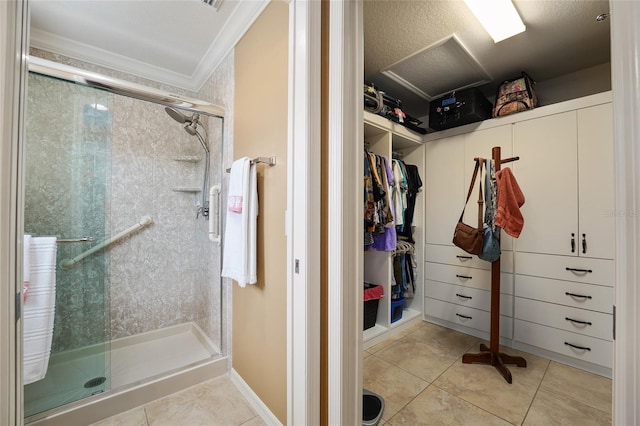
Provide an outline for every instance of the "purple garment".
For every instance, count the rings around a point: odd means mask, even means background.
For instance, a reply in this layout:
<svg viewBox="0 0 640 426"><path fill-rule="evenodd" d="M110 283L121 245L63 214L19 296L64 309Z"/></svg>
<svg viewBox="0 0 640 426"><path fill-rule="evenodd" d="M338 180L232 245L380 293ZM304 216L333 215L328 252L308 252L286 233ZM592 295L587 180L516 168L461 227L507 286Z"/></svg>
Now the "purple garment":
<svg viewBox="0 0 640 426"><path fill-rule="evenodd" d="M389 224L384 233L377 233L373 234L373 244L365 246L365 250L390 251L396 251L397 239L395 224L395 214L393 203L389 198L389 205L394 218L394 222ZM386 157L381 156L385 167L388 186L384 187L387 194L391 194L390 188L395 184L395 178L392 169Z"/></svg>

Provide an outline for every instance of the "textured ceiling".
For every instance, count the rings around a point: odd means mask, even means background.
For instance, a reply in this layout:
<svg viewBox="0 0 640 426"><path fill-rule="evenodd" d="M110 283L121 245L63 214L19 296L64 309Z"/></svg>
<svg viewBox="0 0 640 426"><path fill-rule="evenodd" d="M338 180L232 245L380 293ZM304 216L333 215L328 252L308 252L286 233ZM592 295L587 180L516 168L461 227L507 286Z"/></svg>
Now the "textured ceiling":
<svg viewBox="0 0 640 426"><path fill-rule="evenodd" d="M513 0L526 26L526 32L495 44L461 0L435 1L418 1L406 0L396 1L364 0L364 19L365 23L364 46L365 51L364 64L366 81L372 81L392 95L403 100L407 110L417 116L427 113L425 100L381 73L386 68L437 42L453 35L460 41L488 74L492 82L481 89L488 93L494 93L498 82L518 76L523 70L540 82L610 61L609 20L599 23L595 21L595 16L609 11L609 1L565 0L548 1L536 0ZM406 71L407 75L420 75L422 79L451 79L444 70L453 69L457 66L453 61L448 67L446 63L437 64L439 71L432 74ZM448 92L465 85L464 78L457 82L451 80Z"/></svg>

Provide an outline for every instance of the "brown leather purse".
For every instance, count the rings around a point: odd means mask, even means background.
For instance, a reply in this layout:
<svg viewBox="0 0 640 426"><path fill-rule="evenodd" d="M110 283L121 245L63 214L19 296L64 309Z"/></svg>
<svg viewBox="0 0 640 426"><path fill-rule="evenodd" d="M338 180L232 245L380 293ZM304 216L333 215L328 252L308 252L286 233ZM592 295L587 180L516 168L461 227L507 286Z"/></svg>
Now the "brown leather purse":
<svg viewBox="0 0 640 426"><path fill-rule="evenodd" d="M484 236L483 227L483 220L482 215L484 202L482 192L482 183L480 178L479 183L478 216L478 227L475 228L463 222L463 216L477 177L480 166L485 160L481 158L477 158L473 175L464 207L454 231L453 239L453 243L467 252L471 254L478 255L482 253Z"/></svg>

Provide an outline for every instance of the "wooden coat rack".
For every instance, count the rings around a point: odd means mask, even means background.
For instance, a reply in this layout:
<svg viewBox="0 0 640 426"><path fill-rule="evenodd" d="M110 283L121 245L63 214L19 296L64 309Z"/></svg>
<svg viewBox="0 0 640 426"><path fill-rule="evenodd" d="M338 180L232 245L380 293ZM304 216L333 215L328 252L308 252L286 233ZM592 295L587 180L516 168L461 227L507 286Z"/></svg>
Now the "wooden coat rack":
<svg viewBox="0 0 640 426"><path fill-rule="evenodd" d="M490 347L480 343L480 352L463 354L462 363L476 363L489 364L495 367L508 383L512 384L512 376L506 364L514 364L519 367L527 367L526 360L519 356L514 356L508 355L499 351L500 303L500 257L491 264L491 311L490 334ZM496 172L501 169L501 165L518 160L520 157L516 157L505 159L501 159L501 147L493 147L492 152Z"/></svg>

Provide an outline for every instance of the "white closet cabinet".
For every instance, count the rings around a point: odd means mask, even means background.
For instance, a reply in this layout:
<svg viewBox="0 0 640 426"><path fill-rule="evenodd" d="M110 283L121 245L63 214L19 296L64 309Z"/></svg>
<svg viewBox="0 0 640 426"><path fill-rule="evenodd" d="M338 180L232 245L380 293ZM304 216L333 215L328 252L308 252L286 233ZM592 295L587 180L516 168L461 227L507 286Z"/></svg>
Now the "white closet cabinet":
<svg viewBox="0 0 640 426"><path fill-rule="evenodd" d="M606 376L611 374L613 348L614 228L613 136L611 103L595 97L596 104L582 104L578 107L514 124L514 154L521 158L513 164L514 174L527 200L521 210L525 219L524 231L515 242L514 346Z"/></svg>
<svg viewBox="0 0 640 426"><path fill-rule="evenodd" d="M426 198L425 217L426 236L425 259L425 320L484 338L488 338L490 329L491 264L467 253L452 244L453 232L463 207L474 168L474 157L490 158L493 146L500 146L503 158L511 157L511 125L503 125L429 141L425 145L426 182L425 191ZM500 336L511 340L513 332L513 258L511 238L503 233L502 241L501 282L501 315ZM464 221L473 226L477 225L479 179L477 179L465 211Z"/></svg>
<svg viewBox="0 0 640 426"><path fill-rule="evenodd" d="M517 243L517 251L607 259L613 259L615 229L613 171L613 138L611 104L604 104L529 120L514 124L514 152L522 158L512 166L526 200L521 210L525 219L525 228Z"/></svg>
<svg viewBox="0 0 640 426"><path fill-rule="evenodd" d="M413 236L415 241L415 256L417 265L415 278L416 286L414 297L405 299L405 306L400 319L391 323L391 294L393 270L393 253L381 251L364 251L364 281L384 286L384 297L379 301L377 314L376 325L364 331L363 336L365 347L377 343L409 323L419 321L422 316L424 295L423 289L424 241L424 187L425 180L424 148L421 135L413 132L400 125L375 114L364 111L364 138L367 149L378 155L383 155L391 160L394 154L400 157L407 164L417 165L423 183L423 187L418 194L415 207L413 224L414 228Z"/></svg>
<svg viewBox="0 0 640 426"><path fill-rule="evenodd" d="M427 244L452 245L453 231L457 222L463 206L467 181L465 184L464 163L464 135L460 135L433 141L425 145L426 156L425 161L425 182L424 191L426 200L425 211L425 240Z"/></svg>
<svg viewBox="0 0 640 426"><path fill-rule="evenodd" d="M612 359L612 316L614 277L614 223L613 142L611 93L602 93L476 124L431 134L425 137L425 286L424 319L447 327L486 338L489 331L490 264L466 253L452 244L453 229L461 211L473 170L473 157L490 157L492 147L501 146L501 158L518 156L519 160L502 166L511 167L525 197L523 208L524 228L516 240L502 233L500 333L503 343L603 375L610 375ZM475 225L477 220L477 188L473 189L464 220Z"/></svg>

